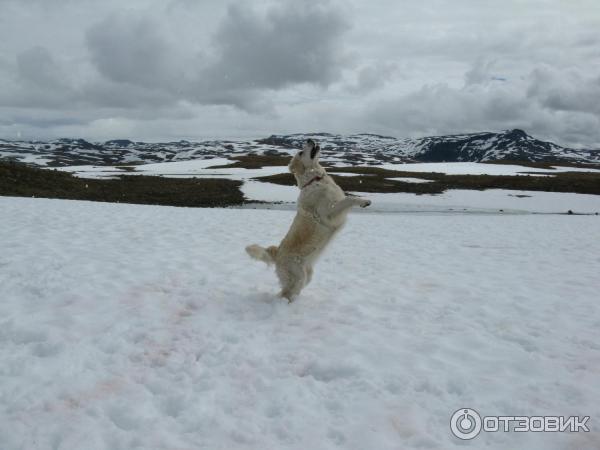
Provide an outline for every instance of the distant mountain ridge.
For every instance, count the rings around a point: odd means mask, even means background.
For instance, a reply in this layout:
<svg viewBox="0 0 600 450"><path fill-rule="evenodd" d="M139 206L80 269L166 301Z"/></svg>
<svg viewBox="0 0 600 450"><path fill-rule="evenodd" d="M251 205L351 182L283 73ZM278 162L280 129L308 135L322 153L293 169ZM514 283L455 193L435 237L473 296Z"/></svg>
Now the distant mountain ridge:
<svg viewBox="0 0 600 450"><path fill-rule="evenodd" d="M309 137L320 141L323 160L333 163L376 165L384 163L415 162L484 162L504 160L543 162L600 163L600 150L575 150L537 139L518 129L514 129L496 133L489 132L402 139L372 134L339 135L326 133L306 133L286 135L273 135L267 138L247 141L219 140L192 142L184 140L164 143L147 143L121 139L93 143L82 139L59 139L48 141L22 141L0 140L0 159L9 159L42 166L103 165L133 164L205 159L251 153L264 154L291 154Z"/></svg>
<svg viewBox="0 0 600 450"><path fill-rule="evenodd" d="M431 162L482 162L502 160L514 160L534 162L545 161L555 161L591 163L600 161L600 150L579 150L562 147L556 144L536 139L518 128L497 133L488 132L465 134L401 139L370 134L360 134L347 136L333 135L327 133L311 134L277 135L258 141L262 143L290 147L297 147L307 138L311 137L320 141L322 147L331 150L352 152L356 149L361 149L365 155L384 160L399 158L406 161Z"/></svg>

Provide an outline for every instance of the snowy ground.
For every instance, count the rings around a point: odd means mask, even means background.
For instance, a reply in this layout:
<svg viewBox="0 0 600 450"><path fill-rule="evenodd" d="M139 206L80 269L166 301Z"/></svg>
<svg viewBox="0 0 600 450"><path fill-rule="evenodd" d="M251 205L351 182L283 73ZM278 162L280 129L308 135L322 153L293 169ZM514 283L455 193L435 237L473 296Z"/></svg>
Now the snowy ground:
<svg viewBox="0 0 600 450"><path fill-rule="evenodd" d="M478 213L508 214L537 213L548 214L552 213L565 214L570 210L575 213L586 214L600 214L600 196L596 195L534 191L525 191L494 189L489 189L484 191L474 190L448 190L441 194L431 195L418 195L407 193L355 193L369 198L374 202L372 211L383 212L393 212Z"/></svg>
<svg viewBox="0 0 600 450"><path fill-rule="evenodd" d="M276 244L291 222L293 212L237 209L196 209L0 197L0 445L3 450L66 449L448 449L457 448L575 450L600 448L600 385L599 304L600 225L596 216L420 214L355 214L318 264L313 282L291 306L276 298L276 278L269 268L249 259L242 249L247 243ZM454 410L471 407L486 415L590 415L590 433L483 433L471 442L460 441L450 435L449 420Z"/></svg>
<svg viewBox="0 0 600 450"><path fill-rule="evenodd" d="M583 194L489 189L484 191L474 190L449 190L441 194L431 195L426 194L420 195L408 193L370 193L356 192L352 194L369 198L374 202L368 210L356 210L357 213L389 212L457 213L521 214L525 213L564 214L570 211L580 214L600 214L600 196ZM242 191L247 199L269 202L285 202L280 205L247 205L251 207L266 207L270 209L294 209L299 190L295 187L249 180L243 184Z"/></svg>
<svg viewBox="0 0 600 450"><path fill-rule="evenodd" d="M391 170L414 172L434 172L445 173L451 175L480 175L484 174L489 175L521 175L525 173L546 174L552 175L558 172L600 172L599 170L588 168L579 168L563 166L557 166L552 169L543 169L517 165L501 164L494 164L470 162L455 162L449 163L444 162L440 163L421 163L399 164L382 164L380 167Z"/></svg>

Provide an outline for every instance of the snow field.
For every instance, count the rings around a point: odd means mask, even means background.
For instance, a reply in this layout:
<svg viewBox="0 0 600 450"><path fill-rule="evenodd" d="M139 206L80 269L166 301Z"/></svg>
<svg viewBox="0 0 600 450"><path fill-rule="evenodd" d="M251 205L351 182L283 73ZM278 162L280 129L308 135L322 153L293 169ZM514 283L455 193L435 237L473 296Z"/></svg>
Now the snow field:
<svg viewBox="0 0 600 450"><path fill-rule="evenodd" d="M233 209L196 209L0 197L0 441L3 449L304 449L434 449L471 448L592 449L600 447L597 423L600 413L600 362L598 294L599 289L600 235L597 216L354 214L318 264L313 281L291 306L276 298L277 284L273 270L246 257L245 244L276 244L288 228L294 212ZM592 432L575 434L531 433L483 433L469 444L450 436L449 417L461 407L472 407L484 415L591 415Z"/></svg>

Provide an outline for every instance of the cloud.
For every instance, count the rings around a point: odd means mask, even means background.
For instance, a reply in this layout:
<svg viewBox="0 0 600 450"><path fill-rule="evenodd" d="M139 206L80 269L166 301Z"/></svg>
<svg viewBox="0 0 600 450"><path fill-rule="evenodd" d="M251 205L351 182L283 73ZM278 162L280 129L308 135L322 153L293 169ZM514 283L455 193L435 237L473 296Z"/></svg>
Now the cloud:
<svg viewBox="0 0 600 450"><path fill-rule="evenodd" d="M382 88L398 74L398 66L395 62L385 61L374 61L360 68L356 73L356 80L348 85L349 91L354 93L363 94Z"/></svg>
<svg viewBox="0 0 600 450"><path fill-rule="evenodd" d="M496 75L497 72L495 68L496 60L487 60L483 58L478 58L470 70L465 73L465 85L473 85L486 83L490 81L506 81L503 77Z"/></svg>
<svg viewBox="0 0 600 450"><path fill-rule="evenodd" d="M183 135L243 135L318 130L336 132L376 132L399 136L465 132L520 127L535 135L570 145L600 147L600 51L597 29L600 12L594 0L578 0L576 6L562 2L508 0L498 3L466 0L425 2L418 0L367 2L356 0L259 0L253 1L129 0L125 9L119 0L0 0L0 134L20 129L34 137L66 133L91 137L131 131L136 139L158 139Z"/></svg>
<svg viewBox="0 0 600 450"><path fill-rule="evenodd" d="M575 69L563 70L551 69L545 66L538 67L525 76L511 81L499 81L489 74L494 72L494 63L477 61L465 74L465 84L461 87L453 87L444 83L428 85L406 95L371 103L367 109L364 117L372 127L402 135L421 136L517 128L522 128L535 135L567 144L577 143L592 147L600 144L600 108L594 99L600 98L600 83L598 77L590 77Z"/></svg>
<svg viewBox="0 0 600 450"><path fill-rule="evenodd" d="M59 67L46 48L39 46L35 46L17 55L16 59L18 75L22 81L36 87L60 89L64 87L64 78Z"/></svg>
<svg viewBox="0 0 600 450"><path fill-rule="evenodd" d="M2 82L4 89L0 90L0 106L31 107L58 108L73 100L73 94L70 84L70 78L48 50L42 46L35 46L17 54L14 60L4 64L4 70L0 72L0 77L4 78Z"/></svg>
<svg viewBox="0 0 600 450"><path fill-rule="evenodd" d="M593 114L600 117L600 74L591 77L574 68L559 71L545 65L535 69L532 73L532 80L527 93L528 97L537 101L545 107L552 110L580 112Z"/></svg>
<svg viewBox="0 0 600 450"><path fill-rule="evenodd" d="M264 15L246 6L234 5L229 7L226 18L215 35L216 51L219 55L216 63L207 72L212 85L227 89L277 89L296 83L310 83L326 86L339 79L343 62L341 37L348 26L339 11L328 5L299 1L301 2L289 2L271 7Z"/></svg>
<svg viewBox="0 0 600 450"><path fill-rule="evenodd" d="M178 71L183 61L176 59L174 47L161 32L159 22L148 16L131 13L111 14L91 27L86 34L86 43L89 50L92 62L101 74L111 81L149 88L169 89L178 81Z"/></svg>
<svg viewBox="0 0 600 450"><path fill-rule="evenodd" d="M174 40L170 39L158 20L141 13L113 13L91 26L86 34L86 43L93 64L103 79L95 82L86 91L87 98L120 107L142 103L189 101L200 104L228 104L253 112L270 110L274 106L262 92L282 89L305 83L325 87L340 78L343 59L341 36L348 27L340 12L330 5L290 2L261 10L243 6L230 6L212 38L212 47L201 52L183 51Z"/></svg>

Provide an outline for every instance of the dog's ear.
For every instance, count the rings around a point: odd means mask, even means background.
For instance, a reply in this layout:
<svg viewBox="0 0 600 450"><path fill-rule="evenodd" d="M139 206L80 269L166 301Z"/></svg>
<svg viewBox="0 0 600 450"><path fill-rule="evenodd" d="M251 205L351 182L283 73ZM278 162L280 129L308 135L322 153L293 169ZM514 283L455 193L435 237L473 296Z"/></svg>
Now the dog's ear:
<svg viewBox="0 0 600 450"><path fill-rule="evenodd" d="M318 152L320 152L320 148L319 144L315 144L312 149L310 155L311 159L314 159Z"/></svg>

